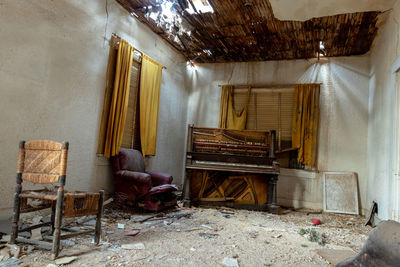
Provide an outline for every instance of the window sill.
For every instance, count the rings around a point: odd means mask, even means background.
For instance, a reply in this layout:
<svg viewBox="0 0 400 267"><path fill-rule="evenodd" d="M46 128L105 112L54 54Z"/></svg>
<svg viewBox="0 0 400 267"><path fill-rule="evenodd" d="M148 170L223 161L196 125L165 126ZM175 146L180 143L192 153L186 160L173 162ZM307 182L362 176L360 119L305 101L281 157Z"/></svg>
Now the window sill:
<svg viewBox="0 0 400 267"><path fill-rule="evenodd" d="M280 175L289 176L299 178L313 179L317 178L317 175L318 171L312 171L296 169L282 168L280 170Z"/></svg>

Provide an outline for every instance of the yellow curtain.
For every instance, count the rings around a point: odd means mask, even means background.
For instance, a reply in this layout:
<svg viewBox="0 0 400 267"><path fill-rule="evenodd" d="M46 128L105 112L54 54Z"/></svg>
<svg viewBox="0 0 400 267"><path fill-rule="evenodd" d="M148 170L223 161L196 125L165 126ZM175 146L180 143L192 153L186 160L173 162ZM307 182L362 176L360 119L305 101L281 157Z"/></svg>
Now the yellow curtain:
<svg viewBox="0 0 400 267"><path fill-rule="evenodd" d="M104 156L108 158L119 153L122 137L124 130L129 98L130 82L131 70L134 48L127 42L121 39L118 49L117 63L116 63L114 84L108 119L104 152Z"/></svg>
<svg viewBox="0 0 400 267"><path fill-rule="evenodd" d="M140 131L142 151L143 155L155 155L156 151L156 143L158 119L159 105L162 71L162 65L146 55L143 55L140 82Z"/></svg>
<svg viewBox="0 0 400 267"><path fill-rule="evenodd" d="M316 160L318 127L319 115L319 100L320 88L319 84L297 84L295 87L295 113L293 118L292 131L292 147L298 148L298 162L314 167L315 167Z"/></svg>
<svg viewBox="0 0 400 267"><path fill-rule="evenodd" d="M241 112L236 112L234 108L233 97L233 85L223 85L222 88L220 108L219 123L219 128L235 129L240 130L244 130L246 127L247 117L247 113L249 98L251 90L250 85L248 88L246 102L244 107Z"/></svg>

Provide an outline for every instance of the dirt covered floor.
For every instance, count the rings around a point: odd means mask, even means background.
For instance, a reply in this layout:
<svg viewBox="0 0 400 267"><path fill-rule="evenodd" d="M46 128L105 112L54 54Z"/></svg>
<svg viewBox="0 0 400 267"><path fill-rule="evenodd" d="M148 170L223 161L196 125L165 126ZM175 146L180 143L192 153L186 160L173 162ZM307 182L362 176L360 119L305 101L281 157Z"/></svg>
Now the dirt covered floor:
<svg viewBox="0 0 400 267"><path fill-rule="evenodd" d="M312 213L305 211L287 211L280 215L243 210L236 210L225 208L204 208L178 209L167 213L153 214L135 214L118 211L108 208L103 219L103 236L101 244L97 246L93 244L93 236L81 236L70 240L74 241L62 250L60 257L75 255L77 258L67 266L209 266L331 266L328 262L317 253L317 249L343 249L359 252L371 228L363 226L363 217L359 216L317 213ZM56 263L50 259L50 252L34 250L19 257L22 262L30 266L45 266ZM314 227L310 221L313 217L321 220L321 225ZM135 236L125 236L131 230L141 231ZM84 227L94 221L82 222L74 227Z"/></svg>

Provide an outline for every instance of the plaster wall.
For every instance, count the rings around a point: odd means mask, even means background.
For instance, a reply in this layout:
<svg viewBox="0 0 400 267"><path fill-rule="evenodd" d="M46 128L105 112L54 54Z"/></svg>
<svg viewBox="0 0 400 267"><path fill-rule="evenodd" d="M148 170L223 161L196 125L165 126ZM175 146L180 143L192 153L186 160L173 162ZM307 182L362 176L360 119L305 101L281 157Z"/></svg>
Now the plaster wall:
<svg viewBox="0 0 400 267"><path fill-rule="evenodd" d="M392 179L393 159L392 155L393 143L394 107L395 91L395 87L392 68L394 63L400 56L400 1L397 0L387 19L385 24L379 29L377 37L375 41L371 56L371 72L369 105L368 144L368 179L367 202L370 205L374 199L378 204L378 214L381 219L390 219L392 206Z"/></svg>
<svg viewBox="0 0 400 267"><path fill-rule="evenodd" d="M44 0L30 1L0 0L0 123L0 194L2 198L0 202L0 219L11 216L19 140L46 139L70 142L70 148L67 172L67 190L98 190L104 188L108 193L113 190L109 161L96 156L98 133L101 116L105 86L105 77L109 46L108 41L113 31L129 42L134 46L167 67L163 72L161 91L157 146L157 156L147 159L150 169L168 172L174 176L174 183L182 184L182 177L186 114L187 93L184 86L185 72L184 58L148 28L129 15L122 7L112 0L62 0L58 1Z"/></svg>
<svg viewBox="0 0 400 267"><path fill-rule="evenodd" d="M367 146L369 78L369 56L359 56L324 59L319 61L311 60L278 61L260 62L208 64L200 64L193 68L187 65L188 73L187 84L192 88L188 104L188 122L200 126L217 127L221 92L220 84L288 84L321 82L319 142L318 147L318 172L283 170L278 182L278 200L280 205L322 209L322 171L352 171L358 174L361 208L365 207L367 180Z"/></svg>

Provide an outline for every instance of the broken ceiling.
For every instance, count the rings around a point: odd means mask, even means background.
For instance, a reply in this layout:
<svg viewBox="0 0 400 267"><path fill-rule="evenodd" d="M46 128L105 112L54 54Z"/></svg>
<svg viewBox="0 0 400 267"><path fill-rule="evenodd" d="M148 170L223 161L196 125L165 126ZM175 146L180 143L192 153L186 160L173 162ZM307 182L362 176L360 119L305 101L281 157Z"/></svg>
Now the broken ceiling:
<svg viewBox="0 0 400 267"><path fill-rule="evenodd" d="M358 12L313 18L305 21L280 20L275 17L269 0L134 0L117 0L123 7L167 41L185 56L188 60L196 62L233 62L316 58L319 55L328 57L358 55L368 52L377 32L377 22L379 11Z"/></svg>

